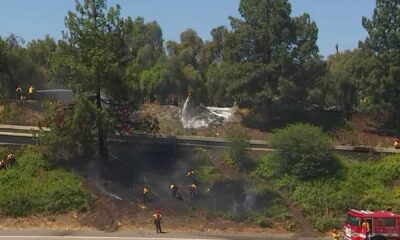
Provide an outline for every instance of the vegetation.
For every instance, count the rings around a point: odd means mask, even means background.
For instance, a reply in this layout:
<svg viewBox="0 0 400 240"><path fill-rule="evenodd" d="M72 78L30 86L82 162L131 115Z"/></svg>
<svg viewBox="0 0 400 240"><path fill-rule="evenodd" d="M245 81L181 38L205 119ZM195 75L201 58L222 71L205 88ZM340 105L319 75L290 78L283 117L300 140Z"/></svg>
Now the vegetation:
<svg viewBox="0 0 400 240"><path fill-rule="evenodd" d="M107 157L106 137L116 125L106 124L112 128L105 128L104 122L116 122L117 116L115 109L109 109L109 103L113 106L147 102L176 102L185 98L188 91L192 91L196 101L221 105L231 105L235 101L242 107L246 107L267 119L285 124L301 120L316 123L303 116L312 109L334 109L346 113L349 118L354 111L371 112L386 122L392 122L391 128L400 127L399 112L397 101L399 93L397 75L398 58L396 32L399 6L396 1L387 2L378 0L372 19L363 18L363 25L370 35L356 50L337 53L328 57L326 61L321 58L316 44L318 28L308 13L293 17L289 0L241 0L239 6L240 18L230 17L230 28L221 25L211 30L212 40L205 41L191 28L181 33L180 42L164 41L161 27L155 22L146 22L142 17L122 19L119 6L107 7L106 0L86 0L77 2L75 11L69 11L65 19L66 29L63 40L56 42L49 36L26 44L22 38L13 34L0 40L0 62L1 96L15 98L15 86L22 83L24 90L30 82L39 88L57 85L71 87L78 96L75 101L82 101L87 98L91 99L97 108L90 137L97 137L99 155ZM320 125L330 125L326 118ZM83 103L91 111L91 106Z"/></svg>
<svg viewBox="0 0 400 240"><path fill-rule="evenodd" d="M282 129L276 130L271 137L271 143L272 147L279 150L275 153L267 157L265 161L261 164L257 170L258 174L265 177L272 176L278 176L286 174L302 179L312 179L333 174L339 166L338 162L333 153L332 145L328 136L324 134L320 128L306 124L294 124Z"/></svg>
<svg viewBox="0 0 400 240"><path fill-rule="evenodd" d="M196 169L196 177L203 183L209 186L216 182L216 181L221 179L222 177L221 173L219 172L213 164L211 158L206 150L200 148L198 149L197 149L193 159L194 169Z"/></svg>
<svg viewBox="0 0 400 240"><path fill-rule="evenodd" d="M240 168L246 159L246 152L249 146L249 142L250 138L247 133L245 129L238 127L234 127L232 126L226 130L225 134L226 142L227 140L227 145L224 156L224 160L225 164L229 167Z"/></svg>
<svg viewBox="0 0 400 240"><path fill-rule="evenodd" d="M400 55L397 44L400 39L397 30L400 23L399 12L399 0L391 1L377 0L374 13L371 19L363 18L362 21L363 27L368 31L368 36L361 48L371 53L375 64L363 85L363 91L367 99L368 104L375 110L388 114L388 121L392 122L397 130L400 130L400 108L398 101L400 94L400 88L398 83L400 79L399 71Z"/></svg>
<svg viewBox="0 0 400 240"><path fill-rule="evenodd" d="M261 159L253 174L254 175L273 182L278 186L288 189L292 199L305 215L310 218L316 228L321 231L326 231L334 227L338 227L343 215L349 208L377 210L381 210L390 207L394 210L400 210L400 206L396 200L399 191L398 180L400 176L400 157L396 155L390 156L377 160L355 161L341 157L335 157L332 152L328 138L322 134L321 130L309 125L300 124L291 125L284 129L278 130L273 134L272 143L275 147L279 146L281 150L274 154L268 155Z"/></svg>
<svg viewBox="0 0 400 240"><path fill-rule="evenodd" d="M146 102L173 102L184 99L189 91L194 92L194 101L222 105L231 105L234 101L267 119L277 120L284 124L298 121L302 113L317 109L327 116L333 110L344 113L349 117L355 111L369 113L384 120L392 130L400 130L400 59L398 27L400 23L400 0L377 0L372 19L363 18L362 24L369 34L356 50L335 53L324 60L319 54L317 43L318 28L308 13L293 17L289 0L241 0L239 6L240 18L230 17L230 27L220 26L211 30L212 40L205 41L191 28L181 33L180 42L164 41L161 28L157 22L147 22L141 17L123 19L118 5L108 8L105 0L84 0L76 2L76 9L67 13L64 38L57 42L49 36L26 43L21 37L14 35L0 37L0 97L14 99L16 86L21 84L25 90L30 83L37 88L60 86L73 88L75 95L73 107L51 106L46 123L54 130L41 139L50 147L48 153L55 154L70 152L86 157L92 156L97 144L97 152L103 159L107 159L107 135L115 132L118 119L118 108ZM379 161L354 162L335 156L332 151L330 139L317 127L306 124L295 124L272 133L271 144L280 151L262 158L253 175L273 181L279 186L287 187L292 198L319 230L326 230L334 225L348 207L376 209L391 207L398 211L400 165L398 156L386 157ZM16 165L9 170L0 172L0 214L19 216L41 212L58 212L86 209L91 199L80 185L80 181L71 174L51 166L47 158L35 150L29 149L18 154ZM229 143L223 159L228 166L240 168L243 163L248 145L248 135L243 129L231 128L225 135ZM204 152L199 152L199 179L212 182L220 176ZM160 130L159 122L149 115L130 126L136 131L156 133ZM265 209L251 217L251 221L263 226L270 224L264 216L275 216L283 213L278 206L278 210ZM6 105L0 117L3 122L16 122L20 110Z"/></svg>
<svg viewBox="0 0 400 240"><path fill-rule="evenodd" d="M21 216L38 213L61 213L73 210L83 210L88 209L90 202L90 195L81 187L81 180L72 174L64 170L53 168L47 158L37 149L32 149L28 148L17 154L16 164L11 168L0 171L0 214L4 215Z"/></svg>

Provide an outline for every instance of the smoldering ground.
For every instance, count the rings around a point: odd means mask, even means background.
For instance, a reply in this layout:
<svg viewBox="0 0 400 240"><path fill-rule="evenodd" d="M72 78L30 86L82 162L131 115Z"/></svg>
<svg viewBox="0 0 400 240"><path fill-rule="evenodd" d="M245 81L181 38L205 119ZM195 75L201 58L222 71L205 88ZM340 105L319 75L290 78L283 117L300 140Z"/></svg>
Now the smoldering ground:
<svg viewBox="0 0 400 240"><path fill-rule="evenodd" d="M103 166L93 165L87 168L87 178L92 178L99 189L114 199L131 201L141 203L141 192L144 185L152 187L147 206L154 208L159 208L178 213L195 209L199 209L226 214L228 216L243 217L252 212L258 211L272 203L277 196L271 191L259 191L249 178L240 178L223 175L211 183L206 183L196 177L192 178L187 176L188 170L192 169L196 170L194 160L197 153L193 148L185 148L175 145L154 145L145 143L133 145L125 144L112 144L109 149L113 159ZM197 186L195 200L190 201L188 186L194 182ZM170 187L172 183L178 187L178 199L172 199Z"/></svg>

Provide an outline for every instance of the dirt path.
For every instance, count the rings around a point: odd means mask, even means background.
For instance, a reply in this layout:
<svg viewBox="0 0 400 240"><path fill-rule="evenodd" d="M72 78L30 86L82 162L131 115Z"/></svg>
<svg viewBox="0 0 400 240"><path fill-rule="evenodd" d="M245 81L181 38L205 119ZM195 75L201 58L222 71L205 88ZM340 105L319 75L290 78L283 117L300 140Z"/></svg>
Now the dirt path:
<svg viewBox="0 0 400 240"><path fill-rule="evenodd" d="M289 196L289 193L285 190L278 190L278 191L284 200L286 204L289 213L295 220L299 225L299 230L300 230L297 234L293 239L298 239L296 238L300 236L303 237L316 237L320 235L312 226L310 222L304 216L300 211L300 210L296 208L294 204L291 200Z"/></svg>

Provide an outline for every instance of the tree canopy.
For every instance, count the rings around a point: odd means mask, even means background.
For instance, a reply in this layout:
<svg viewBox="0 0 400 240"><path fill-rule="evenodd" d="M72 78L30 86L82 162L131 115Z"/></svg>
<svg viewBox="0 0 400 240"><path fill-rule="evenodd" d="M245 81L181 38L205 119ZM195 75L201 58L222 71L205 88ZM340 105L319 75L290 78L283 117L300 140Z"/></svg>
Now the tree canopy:
<svg viewBox="0 0 400 240"><path fill-rule="evenodd" d="M371 19L364 17L362 20L362 25L368 31L368 36L362 46L365 50L372 51L375 61L375 65L371 73L366 80L364 86L365 91L368 96L372 106L380 111L384 111L390 114L390 118L399 130L400 118L400 106L398 102L400 95L400 35L398 30L400 25L400 0L395 0L391 1L377 0L375 9Z"/></svg>

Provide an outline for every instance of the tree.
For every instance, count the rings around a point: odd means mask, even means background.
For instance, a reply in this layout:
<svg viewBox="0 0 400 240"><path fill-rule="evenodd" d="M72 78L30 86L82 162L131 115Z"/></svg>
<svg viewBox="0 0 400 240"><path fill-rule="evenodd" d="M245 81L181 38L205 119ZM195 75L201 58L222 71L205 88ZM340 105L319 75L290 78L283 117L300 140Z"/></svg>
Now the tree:
<svg viewBox="0 0 400 240"><path fill-rule="evenodd" d="M362 89L363 83L373 69L376 64L370 52L362 49L354 49L356 50L342 52L329 56L326 62L326 72L322 78L318 81L311 95L312 101L320 106L324 106L329 107L336 106L337 108L346 112L351 112L358 108L363 101L361 100L365 97Z"/></svg>
<svg viewBox="0 0 400 240"><path fill-rule="evenodd" d="M321 69L322 65L316 44L318 30L316 25L310 18L308 14L293 18L291 16L291 6L287 0L241 0L239 9L242 19L230 17L232 31L224 34L224 46L222 52L223 62L218 64L219 74L213 69L214 73L222 79L219 88L226 89L226 94L243 105L272 114L273 108L282 109L289 111L293 109L303 109L307 102L308 93L322 73Z"/></svg>
<svg viewBox="0 0 400 240"><path fill-rule="evenodd" d="M168 59L166 67L167 71L168 83L171 89L176 89L173 91L181 96L186 96L188 91L191 90L197 100L204 98L204 76L201 71L202 57L202 50L204 45L203 41L193 29L188 29L180 34L180 43L169 41L166 44L166 48L168 55Z"/></svg>
<svg viewBox="0 0 400 240"><path fill-rule="evenodd" d="M43 86L55 86L59 87L62 83L54 81L57 79L53 79L50 73L51 69L51 60L57 49L57 44L53 38L46 36L44 39L34 40L28 43L26 50L28 55L27 60L33 65L36 70L38 76L37 83Z"/></svg>
<svg viewBox="0 0 400 240"><path fill-rule="evenodd" d="M141 100L145 98L149 100L160 99L166 96L166 90L162 87L166 85L165 68L165 54L163 46L162 30L156 22L145 23L143 18L139 17L133 20L129 17L126 21L126 25L124 33L124 37L127 47L127 54L128 64L126 70L126 80L130 90L136 98L136 101Z"/></svg>
<svg viewBox="0 0 400 240"><path fill-rule="evenodd" d="M4 97L13 98L15 97L15 90L17 85L21 85L24 90L28 88L29 84L33 84L37 90L45 87L49 79L49 68L48 61L55 48L55 41L47 37L45 40L32 41L26 45L24 39L14 34L12 34L4 39L0 39L0 86L2 90L0 94Z"/></svg>
<svg viewBox="0 0 400 240"><path fill-rule="evenodd" d="M96 107L100 113L96 114L95 122L98 139L98 149L100 156L104 159L108 157L107 142L106 137L107 133L104 128L104 110L102 104L102 96L104 95L111 99L122 99L126 98L126 89L124 81L124 72L126 49L124 38L125 23L120 16L120 7L117 5L108 9L106 5L106 0L84 0L83 3L76 1L76 12L69 11L65 21L67 30L64 34L64 39L60 43L60 48L58 58L54 61L56 73L61 74L74 89L77 94L86 97L88 97L94 94ZM90 111L90 107L86 110Z"/></svg>
<svg viewBox="0 0 400 240"><path fill-rule="evenodd" d="M373 15L371 19L363 17L362 22L363 27L367 30L368 36L365 41L361 46L366 49L372 51L376 60L376 66L364 83L364 90L368 97L368 101L380 112L385 112L389 114L390 119L395 125L397 129L400 129L400 104L398 103L400 98L400 36L398 32L400 24L400 0L384 1L386 0L377 0Z"/></svg>

